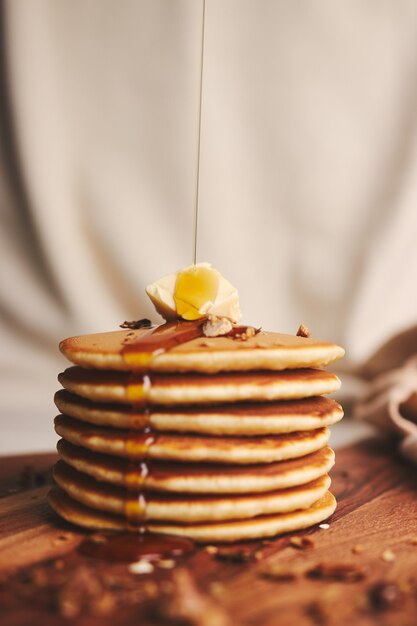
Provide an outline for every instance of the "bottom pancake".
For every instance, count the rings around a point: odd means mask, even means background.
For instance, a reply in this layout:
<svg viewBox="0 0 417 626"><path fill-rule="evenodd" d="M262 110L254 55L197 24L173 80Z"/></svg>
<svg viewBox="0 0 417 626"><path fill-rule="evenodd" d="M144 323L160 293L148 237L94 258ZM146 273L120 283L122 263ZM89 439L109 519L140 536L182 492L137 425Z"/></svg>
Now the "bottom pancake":
<svg viewBox="0 0 417 626"><path fill-rule="evenodd" d="M186 537L198 542L233 542L248 539L263 538L307 528L325 520L333 513L336 507L336 501L332 493L328 492L308 509L270 515L265 515L245 520L221 522L180 524L157 522L150 522L146 524L146 531L154 533L176 535ZM135 530L123 516L95 510L74 500L58 487L53 487L49 494L48 500L55 512L67 521L86 528L98 530Z"/></svg>
<svg viewBox="0 0 417 626"><path fill-rule="evenodd" d="M150 492L134 492L97 481L67 465L64 461L59 461L54 468L53 475L58 485L75 500L95 509L125 516L131 523L140 523L152 520L186 523L219 521L251 518L256 516L287 512L308 508L326 494L331 482L329 476L325 475L305 485L263 493L233 496L185 494L165 494Z"/></svg>

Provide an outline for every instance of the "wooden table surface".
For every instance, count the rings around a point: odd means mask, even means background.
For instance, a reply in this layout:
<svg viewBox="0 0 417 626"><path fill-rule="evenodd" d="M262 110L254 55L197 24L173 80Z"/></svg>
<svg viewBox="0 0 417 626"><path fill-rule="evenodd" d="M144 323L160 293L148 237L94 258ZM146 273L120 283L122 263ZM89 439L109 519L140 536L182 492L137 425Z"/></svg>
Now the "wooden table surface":
<svg viewBox="0 0 417 626"><path fill-rule="evenodd" d="M132 573L128 564L110 563L88 558L78 553L77 546L86 534L59 520L45 502L50 467L56 458L53 454L0 459L0 622L3 626L66 625L88 626L127 625L227 626L379 625L417 625L417 469L396 457L386 445L375 441L367 441L338 451L332 489L339 503L328 528L318 528L285 536L269 542L250 542L231 548L216 546L209 549L197 548L193 554L173 562L165 559L149 573Z"/></svg>

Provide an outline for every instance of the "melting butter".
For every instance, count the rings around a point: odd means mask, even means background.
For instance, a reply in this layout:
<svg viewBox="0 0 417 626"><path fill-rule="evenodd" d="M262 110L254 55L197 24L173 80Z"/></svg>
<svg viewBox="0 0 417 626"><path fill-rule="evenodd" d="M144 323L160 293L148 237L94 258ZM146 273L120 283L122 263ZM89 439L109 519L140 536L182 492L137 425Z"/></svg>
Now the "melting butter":
<svg viewBox="0 0 417 626"><path fill-rule="evenodd" d="M240 322L241 315L237 290L214 268L208 263L199 263L167 276L146 287L146 291L157 311L164 319L168 321L180 318L186 320L197 320L210 315L227 318L234 323Z"/></svg>
<svg viewBox="0 0 417 626"><path fill-rule="evenodd" d="M192 320L201 319L206 314L201 311L206 311L213 306L217 295L219 283L219 276L217 272L211 268L199 266L193 266L179 272L177 276L174 294L174 300L177 312L180 317L186 320Z"/></svg>

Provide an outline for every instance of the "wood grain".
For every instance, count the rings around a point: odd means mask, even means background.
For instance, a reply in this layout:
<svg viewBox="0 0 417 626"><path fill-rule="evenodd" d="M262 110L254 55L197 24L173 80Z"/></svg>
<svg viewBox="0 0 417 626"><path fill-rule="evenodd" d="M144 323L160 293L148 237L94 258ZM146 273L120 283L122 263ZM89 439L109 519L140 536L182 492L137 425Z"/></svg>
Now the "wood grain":
<svg viewBox="0 0 417 626"><path fill-rule="evenodd" d="M75 548L86 534L57 519L45 503L47 472L56 455L41 455L0 460L0 588L1 624L6 626L75 624L79 626L105 626L117 622L118 626L165 624L187 624L197 626L219 626L231 624L238 626L376 625L415 626L417 622L417 473L415 468L396 458L389 447L377 441L368 441L337 452L332 489L340 502L327 530L318 528L277 539L269 543L251 542L232 548L219 547L221 556L199 549L190 557L179 559L173 570L156 567L154 573L138 575L129 572L127 564L111 564L82 557ZM355 582L311 578L311 573L319 564L338 571L349 566ZM308 537L313 544L302 551L290 543L293 536Z"/></svg>

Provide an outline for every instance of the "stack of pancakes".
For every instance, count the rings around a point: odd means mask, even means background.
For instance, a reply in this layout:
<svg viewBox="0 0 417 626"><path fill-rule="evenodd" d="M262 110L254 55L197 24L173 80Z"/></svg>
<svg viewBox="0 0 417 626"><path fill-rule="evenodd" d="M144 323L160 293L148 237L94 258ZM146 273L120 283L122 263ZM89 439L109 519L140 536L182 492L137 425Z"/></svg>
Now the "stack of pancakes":
<svg viewBox="0 0 417 626"><path fill-rule="evenodd" d="M343 418L342 408L336 401L322 396L339 390L340 382L335 375L320 368L344 355L343 348L308 338L260 331L254 336L197 337L168 349L161 347L149 353L143 351L147 337L156 331L140 329L70 338L61 343L61 350L74 365L58 377L64 389L57 392L55 400L60 413L54 425L61 438L57 446L61 459L54 468L55 485L48 498L58 515L80 526L96 529L143 531L179 535L203 542L230 541L270 536L307 527L323 521L333 513L336 503L331 493L328 472L334 464L334 453L328 445L329 426Z"/></svg>

